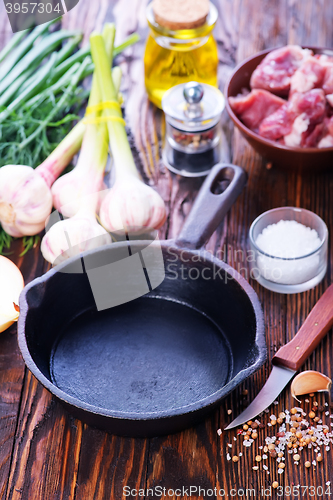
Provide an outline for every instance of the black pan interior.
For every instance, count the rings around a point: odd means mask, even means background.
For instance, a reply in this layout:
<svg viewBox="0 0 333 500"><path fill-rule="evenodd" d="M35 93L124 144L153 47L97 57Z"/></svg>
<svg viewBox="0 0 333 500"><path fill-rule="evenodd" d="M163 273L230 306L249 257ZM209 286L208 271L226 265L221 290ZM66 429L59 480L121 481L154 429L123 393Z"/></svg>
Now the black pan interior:
<svg viewBox="0 0 333 500"><path fill-rule="evenodd" d="M52 350L50 368L52 382L64 392L94 406L116 411L143 414L150 412L168 411L197 402L218 391L229 380L232 370L232 360L230 348L218 326L203 314L188 306L178 302L161 298L141 298L133 302L114 308L99 312L91 310L86 312L67 325Z"/></svg>
<svg viewBox="0 0 333 500"><path fill-rule="evenodd" d="M217 401L248 375L255 365L263 361L265 351L260 307L256 297L250 297L237 280L232 278L218 260L195 252L176 249L167 242L162 245L166 276L162 283L143 297L114 308L98 312L86 274L69 274L52 271L28 289L25 299L27 305L23 307L24 328L19 329L29 354L23 353L28 366L38 378L40 372L51 385L45 384L55 393L66 400L66 394L76 399L76 406L91 405L119 417L128 415L132 418L148 418L152 413L163 416L183 413L182 408L197 409L213 402L212 395L216 394ZM105 261L111 249L105 248L100 250ZM261 352L258 343L258 323L260 332ZM227 383L228 391L223 392Z"/></svg>

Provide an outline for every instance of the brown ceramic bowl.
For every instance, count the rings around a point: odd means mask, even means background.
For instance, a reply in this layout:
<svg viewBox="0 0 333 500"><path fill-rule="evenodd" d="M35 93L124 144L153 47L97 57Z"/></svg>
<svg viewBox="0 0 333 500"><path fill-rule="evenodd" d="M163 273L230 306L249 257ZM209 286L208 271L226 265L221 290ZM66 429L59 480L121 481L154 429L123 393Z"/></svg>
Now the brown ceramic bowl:
<svg viewBox="0 0 333 500"><path fill-rule="evenodd" d="M333 169L333 147L325 148L321 149L317 148L303 148L286 146L278 144L262 137L255 133L245 126L235 114L229 105L228 98L240 94L243 88L250 89L249 82L252 73L266 55L274 49L268 49L257 54L247 59L237 66L228 80L225 87L226 105L227 110L232 120L241 133L251 146L269 162L279 168L298 170L304 172L314 172ZM333 56L333 50L314 47L308 47L316 53L326 53Z"/></svg>

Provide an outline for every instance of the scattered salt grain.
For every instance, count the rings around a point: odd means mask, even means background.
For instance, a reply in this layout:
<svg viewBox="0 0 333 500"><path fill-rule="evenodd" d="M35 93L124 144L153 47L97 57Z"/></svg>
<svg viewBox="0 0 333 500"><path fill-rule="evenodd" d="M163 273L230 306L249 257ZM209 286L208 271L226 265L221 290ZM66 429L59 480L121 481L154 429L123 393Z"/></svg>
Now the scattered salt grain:
<svg viewBox="0 0 333 500"><path fill-rule="evenodd" d="M217 433L220 437L222 433L222 431L223 430L219 429L218 428Z"/></svg>
<svg viewBox="0 0 333 500"><path fill-rule="evenodd" d="M231 457L229 453L228 452L226 457L229 462L231 459Z"/></svg>

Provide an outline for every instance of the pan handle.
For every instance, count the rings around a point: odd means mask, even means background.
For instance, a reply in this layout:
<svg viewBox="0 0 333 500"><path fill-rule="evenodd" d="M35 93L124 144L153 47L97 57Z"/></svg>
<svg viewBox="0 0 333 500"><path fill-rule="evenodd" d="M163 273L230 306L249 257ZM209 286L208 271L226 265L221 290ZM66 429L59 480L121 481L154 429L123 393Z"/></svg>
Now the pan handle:
<svg viewBox="0 0 333 500"><path fill-rule="evenodd" d="M213 168L203 184L194 203L191 211L187 218L181 231L175 242L175 245L182 248L197 249L201 248L208 240L225 216L234 203L246 184L247 176L244 170L240 167L235 165L219 163ZM222 181L229 181L228 187L220 194L213 193Z"/></svg>

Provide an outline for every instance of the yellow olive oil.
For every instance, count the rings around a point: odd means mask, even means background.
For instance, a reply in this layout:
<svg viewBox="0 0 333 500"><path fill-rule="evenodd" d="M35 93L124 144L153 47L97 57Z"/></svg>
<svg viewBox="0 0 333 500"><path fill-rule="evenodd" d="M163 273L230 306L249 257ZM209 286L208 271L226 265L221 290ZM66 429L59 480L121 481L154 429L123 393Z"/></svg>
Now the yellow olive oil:
<svg viewBox="0 0 333 500"><path fill-rule="evenodd" d="M156 105L161 108L162 97L167 90L176 85L192 81L217 86L218 82L217 78L218 56L217 45L212 33L217 17L217 11L212 4L209 17L204 25L198 28L173 31L159 25L154 21L152 10L148 8L147 14L150 31L147 41L144 59L145 71L145 84L149 99Z"/></svg>

